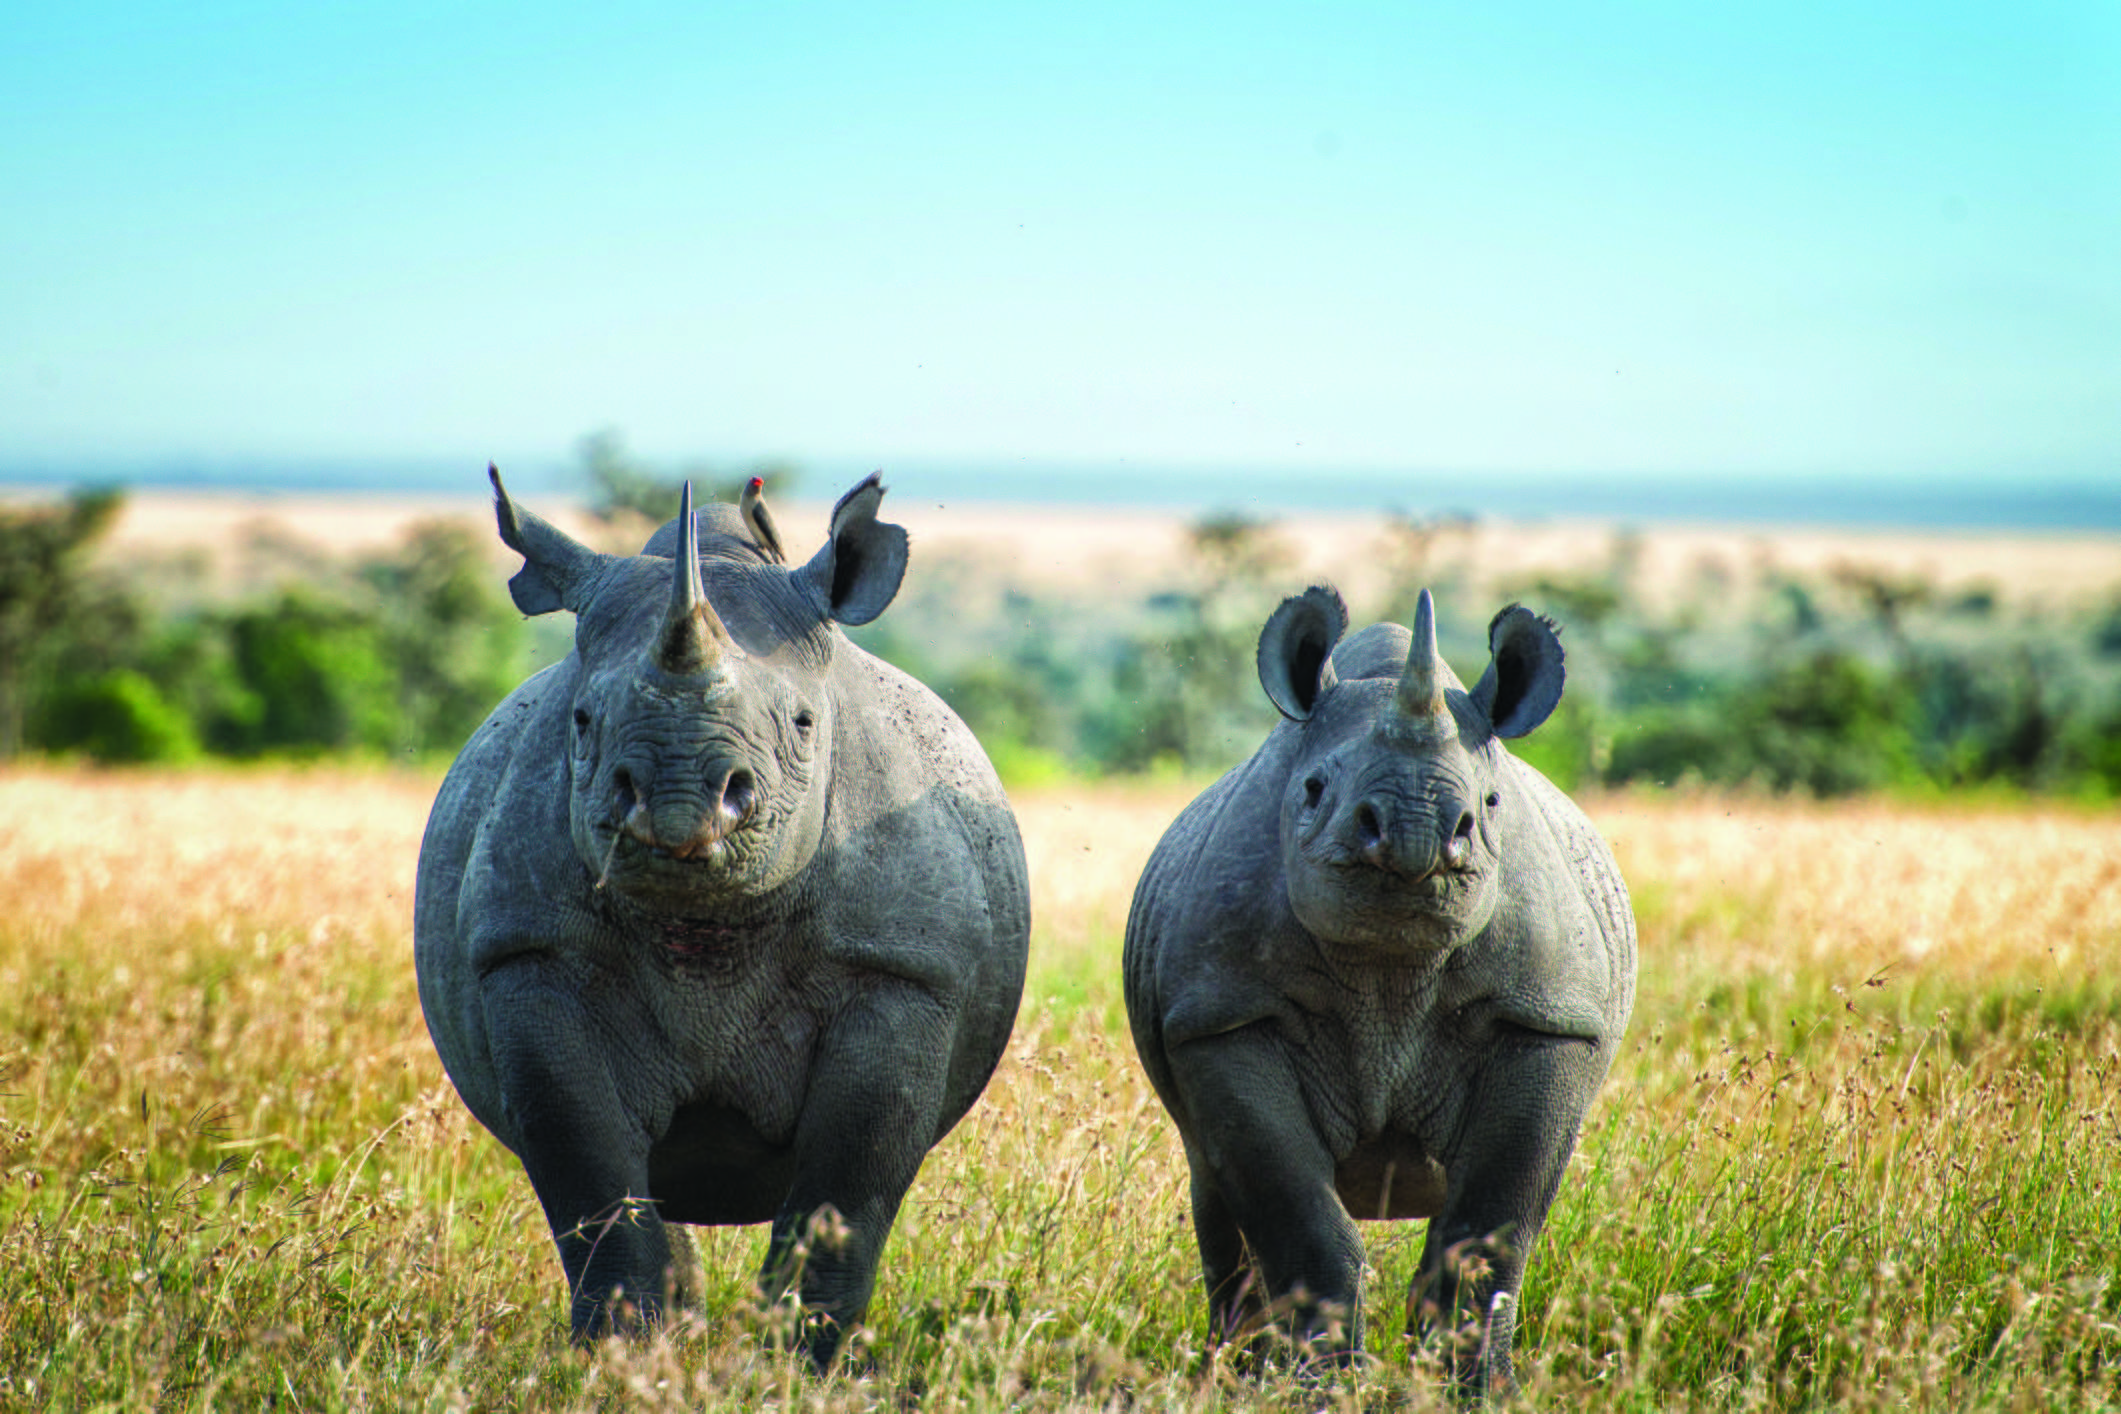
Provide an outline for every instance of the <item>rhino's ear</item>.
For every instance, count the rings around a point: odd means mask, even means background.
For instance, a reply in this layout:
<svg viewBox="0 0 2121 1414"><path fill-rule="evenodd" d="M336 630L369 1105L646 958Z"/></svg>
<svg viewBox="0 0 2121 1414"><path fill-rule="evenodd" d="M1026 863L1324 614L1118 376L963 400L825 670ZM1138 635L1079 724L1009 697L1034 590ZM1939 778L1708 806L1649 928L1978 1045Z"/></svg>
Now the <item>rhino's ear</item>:
<svg viewBox="0 0 2121 1414"><path fill-rule="evenodd" d="M1508 739L1525 736L1545 721L1561 700L1564 682L1564 654L1555 623L1515 603L1496 615L1489 628L1491 662L1469 695L1472 704L1488 718L1496 736Z"/></svg>
<svg viewBox="0 0 2121 1414"><path fill-rule="evenodd" d="M508 546L524 556L525 566L509 583L510 594L519 611L527 615L538 615L561 609L577 612L604 570L607 557L587 548L529 511L519 509L509 497L496 467L489 463L489 477L494 490L496 515L501 538Z"/></svg>
<svg viewBox="0 0 2121 1414"><path fill-rule="evenodd" d="M875 519L884 490L879 473L872 473L839 500L832 514L828 541L796 575L833 621L855 627L870 622L883 612L898 592L908 562L908 536L902 527Z"/></svg>
<svg viewBox="0 0 2121 1414"><path fill-rule="evenodd" d="M1266 694L1283 716L1293 721L1307 720L1320 697L1338 681L1331 660L1331 651L1347 629L1348 615L1343 599L1333 587L1320 585L1288 598L1271 615L1262 632L1258 649L1258 674Z"/></svg>

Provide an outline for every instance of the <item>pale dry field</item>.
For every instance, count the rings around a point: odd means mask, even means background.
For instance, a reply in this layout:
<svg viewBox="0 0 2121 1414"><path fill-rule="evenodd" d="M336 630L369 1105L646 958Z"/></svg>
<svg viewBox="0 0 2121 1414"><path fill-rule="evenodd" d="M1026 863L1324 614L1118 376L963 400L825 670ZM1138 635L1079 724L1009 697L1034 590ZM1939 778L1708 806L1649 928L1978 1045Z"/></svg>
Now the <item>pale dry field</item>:
<svg viewBox="0 0 2121 1414"><path fill-rule="evenodd" d="M1007 1407L1428 1406L1435 1372L1389 1341L1419 1225L1372 1227L1374 1333L1385 1363L1353 1385L1302 1389L1243 1381L1203 1350L1181 1154L1126 1041L1116 974L1127 901L1142 860L1193 786L1048 786L1017 797L1034 883L1034 963L1018 1034L984 1101L931 1158L894 1236L871 1322L869 1370L809 1382L769 1348L777 1326L746 1299L757 1230L708 1234L705 1314L645 1349L569 1350L556 1260L521 1171L457 1105L425 1039L410 971L410 884L434 776L326 768L144 773L16 766L0 773L0 1232L15 1277L0 1313L0 1407L247 1408L270 1396L299 1408ZM1591 1120L1528 1287L1521 1355L1535 1400L1619 1408L2076 1408L2121 1401L2121 983L2121 814L2033 805L1919 808L1747 798L1618 796L1587 802L1629 876L1643 930L1641 992L1629 1043Z"/></svg>
<svg viewBox="0 0 2121 1414"><path fill-rule="evenodd" d="M1633 530L1639 590L1653 606L1668 607L1699 590L1705 573L1723 582L1750 583L1765 570L1816 577L1850 566L1901 580L1924 579L1946 594L1986 586L2005 603L2060 612L2106 602L2121 588L2121 537L2113 534L2015 534L1656 525ZM1094 596L1159 586L1185 561L1188 519L1161 511L937 502L909 483L896 486L886 513L910 529L917 559L948 560L1036 592ZM111 564L136 564L144 557L195 557L225 586L243 579L248 545L299 542L342 556L388 550L422 519L462 521L492 545L495 565L514 562L495 537L484 487L473 482L458 496L248 496L143 490L130 494L121 519L99 553ZM1564 575L1600 569L1613 556L1619 527L1609 523L1497 519L1448 532L1434 544L1432 563L1450 569L1483 595L1543 574ZM1380 515L1295 516L1276 522L1289 583L1331 580L1355 603L1377 602L1393 589L1399 570L1388 522ZM530 496L523 503L580 538L616 552L637 549L646 529L601 527L574 502ZM822 542L829 501L794 500L774 508L785 541L800 558Z"/></svg>

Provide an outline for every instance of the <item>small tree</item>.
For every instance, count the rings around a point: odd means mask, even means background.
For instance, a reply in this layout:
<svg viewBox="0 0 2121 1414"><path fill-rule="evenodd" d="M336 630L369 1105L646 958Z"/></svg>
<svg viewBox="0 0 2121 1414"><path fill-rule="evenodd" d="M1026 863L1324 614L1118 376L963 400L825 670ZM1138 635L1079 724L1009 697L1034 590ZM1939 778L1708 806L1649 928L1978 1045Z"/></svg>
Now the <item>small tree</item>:
<svg viewBox="0 0 2121 1414"><path fill-rule="evenodd" d="M1272 720L1272 711L1257 686L1255 648L1260 628L1278 597L1276 587L1293 557L1287 543L1271 524L1234 513L1215 513L1189 526L1186 584L1148 599L1146 624L1119 645L1113 664L1112 696L1090 728L1093 752L1107 769L1140 771L1164 764L1218 770L1241 758Z"/></svg>
<svg viewBox="0 0 2121 1414"><path fill-rule="evenodd" d="M57 638L86 614L90 600L84 571L88 548L113 522L123 502L123 493L111 487L74 490L62 506L18 511L0 511L0 758L13 758L21 749L28 698Z"/></svg>
<svg viewBox="0 0 2121 1414"><path fill-rule="evenodd" d="M367 561L358 572L377 596L383 647L397 677L397 749L412 751L455 750L521 678L528 633L484 555L484 542L465 526L437 520L414 526L400 552Z"/></svg>

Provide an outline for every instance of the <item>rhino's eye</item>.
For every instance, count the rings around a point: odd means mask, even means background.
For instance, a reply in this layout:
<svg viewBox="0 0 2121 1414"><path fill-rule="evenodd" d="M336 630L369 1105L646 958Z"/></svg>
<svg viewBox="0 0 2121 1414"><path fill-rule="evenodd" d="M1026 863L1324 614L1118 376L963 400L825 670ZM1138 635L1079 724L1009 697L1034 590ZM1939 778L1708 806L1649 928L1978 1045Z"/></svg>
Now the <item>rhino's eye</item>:
<svg viewBox="0 0 2121 1414"><path fill-rule="evenodd" d="M799 730L810 731L815 725L815 717L807 708L797 712L794 718L794 724Z"/></svg>
<svg viewBox="0 0 2121 1414"><path fill-rule="evenodd" d="M1493 810L1500 806L1500 797L1498 792L1490 792L1485 799L1485 805L1489 810Z"/></svg>
<svg viewBox="0 0 2121 1414"><path fill-rule="evenodd" d="M587 732L591 722L590 714L584 709L577 707L573 713L573 722L578 732Z"/></svg>
<svg viewBox="0 0 2121 1414"><path fill-rule="evenodd" d="M1321 800L1325 786L1324 779L1317 774L1306 779L1304 786L1304 804L1307 809L1315 808Z"/></svg>

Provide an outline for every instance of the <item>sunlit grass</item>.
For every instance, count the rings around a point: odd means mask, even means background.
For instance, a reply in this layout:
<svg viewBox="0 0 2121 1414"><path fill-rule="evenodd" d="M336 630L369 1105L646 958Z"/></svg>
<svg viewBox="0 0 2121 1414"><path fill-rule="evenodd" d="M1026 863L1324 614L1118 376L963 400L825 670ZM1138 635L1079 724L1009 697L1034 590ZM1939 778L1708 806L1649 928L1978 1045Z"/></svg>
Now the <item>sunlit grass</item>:
<svg viewBox="0 0 2121 1414"><path fill-rule="evenodd" d="M1126 1039L1118 975L1119 940L1139 863L1191 791L1177 786L1048 786L1019 793L1035 888L1034 965L1017 1037L985 1100L930 1159L895 1232L858 1362L822 1382L776 1351L781 1317L748 1301L762 1231L701 1230L703 1306L654 1342L582 1352L568 1346L558 1263L520 1168L466 1116L439 1071L418 1013L410 961L410 888L433 776L324 769L152 775L20 768L0 776L0 1225L12 1281L0 1310L0 1408L300 1408L1023 1407L1428 1406L1439 1386L1393 1339L1421 1225L1370 1225L1374 1369L1345 1384L1250 1383L1206 1353L1181 1154ZM1589 802L1635 888L1644 956L1635 1024L1576 1156L1526 1290L1519 1360L1532 1403L1637 1409L2102 1407L2121 1402L2121 815L2028 805L1914 809L1749 799L1617 797Z"/></svg>

